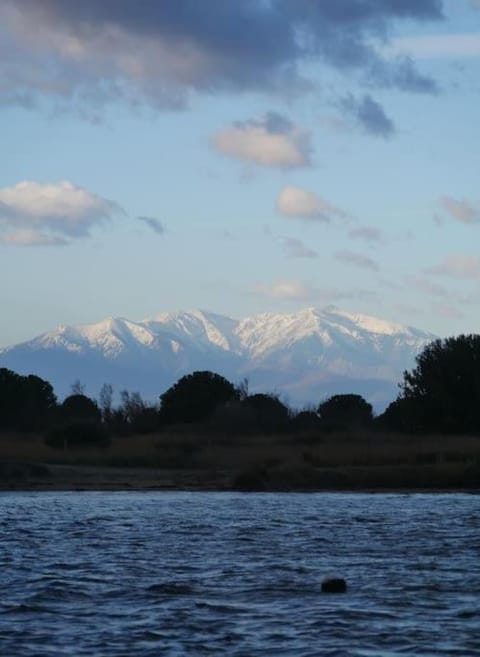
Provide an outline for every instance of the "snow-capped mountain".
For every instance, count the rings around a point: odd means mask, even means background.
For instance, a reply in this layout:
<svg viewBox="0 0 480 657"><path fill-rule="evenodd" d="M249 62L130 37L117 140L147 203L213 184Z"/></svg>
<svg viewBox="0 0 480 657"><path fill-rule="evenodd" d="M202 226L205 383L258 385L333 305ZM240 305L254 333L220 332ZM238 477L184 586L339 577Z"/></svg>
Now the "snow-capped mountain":
<svg viewBox="0 0 480 657"><path fill-rule="evenodd" d="M239 320L203 311L162 313L139 322L109 318L95 324L59 327L30 341L0 350L0 365L21 373L35 373L52 382L59 397L69 393L71 384L78 379L85 384L87 393L95 396L104 382L110 383L118 390L138 391L147 398L156 397L185 373L206 369L221 373L234 383L248 378L250 391L276 392L293 405L316 404L328 395L349 392L361 394L379 410L395 398L402 372L413 366L415 356L435 335L365 315L348 313L333 307L324 309L308 308L296 313L265 313Z"/></svg>

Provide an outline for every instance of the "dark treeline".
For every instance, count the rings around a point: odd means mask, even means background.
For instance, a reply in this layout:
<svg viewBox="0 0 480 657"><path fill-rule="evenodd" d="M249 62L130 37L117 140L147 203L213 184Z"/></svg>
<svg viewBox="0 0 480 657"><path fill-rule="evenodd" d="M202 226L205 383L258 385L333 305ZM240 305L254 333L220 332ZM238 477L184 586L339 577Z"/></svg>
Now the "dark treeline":
<svg viewBox="0 0 480 657"><path fill-rule="evenodd" d="M160 396L157 403L146 402L138 393L120 392L120 403L114 406L112 385L104 384L96 400L86 396L79 381L72 386L72 393L59 403L50 383L34 375L23 376L4 368L0 369L0 432L29 432L44 433L46 443L53 447L84 445L108 446L111 436L122 436L184 429L231 434L303 433L376 430L412 433L480 433L480 335L462 336L435 341L428 345L416 359L416 368L404 373L399 395L381 415L374 417L371 405L358 394L335 395L307 409L295 412L273 394L249 394L247 380L236 386L220 375L209 371L200 371L184 376Z"/></svg>

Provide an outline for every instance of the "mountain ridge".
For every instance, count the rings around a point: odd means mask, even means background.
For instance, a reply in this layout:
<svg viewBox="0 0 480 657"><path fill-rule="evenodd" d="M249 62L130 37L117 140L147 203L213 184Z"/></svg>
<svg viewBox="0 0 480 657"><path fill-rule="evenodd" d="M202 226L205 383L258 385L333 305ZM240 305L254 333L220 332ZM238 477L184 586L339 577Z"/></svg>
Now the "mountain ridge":
<svg viewBox="0 0 480 657"><path fill-rule="evenodd" d="M147 397L158 396L181 376L197 369L210 369L236 382L248 377L251 391L275 392L293 404L317 403L326 396L340 392L354 392L364 395L377 409L383 407L396 396L395 389L403 371L413 366L415 356L435 335L418 329L360 313L350 313L330 305L324 309L313 307L290 313L261 313L240 319L202 310L159 313L139 321L109 317L93 324L61 325L28 341L0 349L0 365L25 374L32 372L50 380L58 395L65 395L73 381L80 378L89 394L96 395L102 383L107 382L119 389L137 390Z"/></svg>

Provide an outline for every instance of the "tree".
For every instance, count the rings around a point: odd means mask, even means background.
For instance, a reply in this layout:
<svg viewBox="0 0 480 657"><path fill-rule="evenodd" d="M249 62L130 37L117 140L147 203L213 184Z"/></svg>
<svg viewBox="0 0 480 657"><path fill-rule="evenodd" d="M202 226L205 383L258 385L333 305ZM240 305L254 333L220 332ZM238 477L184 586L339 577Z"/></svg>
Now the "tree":
<svg viewBox="0 0 480 657"><path fill-rule="evenodd" d="M85 391L85 385L81 383L80 379L76 379L71 386L71 394L76 395L84 395Z"/></svg>
<svg viewBox="0 0 480 657"><path fill-rule="evenodd" d="M59 409L61 418L64 420L77 420L95 422L100 422L101 418L101 413L95 401L82 394L73 394L65 398Z"/></svg>
<svg viewBox="0 0 480 657"><path fill-rule="evenodd" d="M113 385L104 382L100 391L99 396L99 407L101 410L102 415L102 419L107 423L110 419L112 414L113 392Z"/></svg>
<svg viewBox="0 0 480 657"><path fill-rule="evenodd" d="M416 359L416 367L410 372L404 372L400 394L395 407L391 409L391 414L395 411L397 416L402 413L407 416L402 421L409 423L414 431L438 431L448 433L456 432L465 433L480 431L480 335L471 334L436 340L426 346Z"/></svg>
<svg viewBox="0 0 480 657"><path fill-rule="evenodd" d="M56 398L51 384L35 375L22 376L6 368L0 368L0 429L15 429L25 431L42 429L48 422L56 407Z"/></svg>
<svg viewBox="0 0 480 657"><path fill-rule="evenodd" d="M269 433L285 429L289 420L290 414L288 407L281 402L277 396L259 393L258 394L250 395L243 400L242 404L253 411L254 422L256 429L262 432Z"/></svg>
<svg viewBox="0 0 480 657"><path fill-rule="evenodd" d="M130 392L126 390L122 390L120 394L122 403L118 410L117 420L121 417L123 421L123 433L149 433L155 431L158 427L159 422L158 413L158 408L145 402L142 398L139 392Z"/></svg>
<svg viewBox="0 0 480 657"><path fill-rule="evenodd" d="M57 400L52 385L47 381L35 375L22 376L22 392L23 402L21 410L21 416L17 425L19 429L32 430L43 429L50 421L57 407Z"/></svg>
<svg viewBox="0 0 480 657"><path fill-rule="evenodd" d="M197 371L183 377L165 392L161 396L160 419L163 424L201 422L207 419L213 413L217 406L238 398L239 394L235 386L222 376L209 371Z"/></svg>
<svg viewBox="0 0 480 657"><path fill-rule="evenodd" d="M295 433L305 433L317 431L323 427L318 413L312 410L305 409L295 415L291 418L289 426L291 431Z"/></svg>
<svg viewBox="0 0 480 657"><path fill-rule="evenodd" d="M362 396L355 394L343 394L339 395L334 395L319 405L318 410L322 422L330 424L333 428L344 429L359 428L369 426L373 421L372 407Z"/></svg>
<svg viewBox="0 0 480 657"><path fill-rule="evenodd" d="M414 433L419 430L420 425L419 421L422 415L421 404L419 401L412 398L398 397L386 409L383 413L375 418L375 426L381 430L392 430L404 433Z"/></svg>

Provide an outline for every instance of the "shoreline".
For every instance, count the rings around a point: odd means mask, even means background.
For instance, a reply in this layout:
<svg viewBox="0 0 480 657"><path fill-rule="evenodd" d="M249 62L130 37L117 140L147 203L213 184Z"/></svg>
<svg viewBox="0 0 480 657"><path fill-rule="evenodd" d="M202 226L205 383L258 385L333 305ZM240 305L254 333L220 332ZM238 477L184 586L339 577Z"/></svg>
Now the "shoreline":
<svg viewBox="0 0 480 657"><path fill-rule="evenodd" d="M85 491L89 490L136 491L355 492L475 492L480 490L480 436L414 436L398 434L361 433L242 435L167 433L114 437L109 448L54 449L46 445L42 435L24 435L14 434L0 436L0 491Z"/></svg>
<svg viewBox="0 0 480 657"><path fill-rule="evenodd" d="M331 469L318 472L319 480L306 482L280 481L270 482L266 480L259 485L242 486L236 483L236 473L232 470L210 471L194 469L164 469L140 467L116 467L18 462L10 462L10 471L5 477L5 462L3 462L4 476L0 478L0 493L17 492L215 492L307 493L416 494L424 493L439 494L457 493L480 494L480 486L478 482L432 483L428 485L421 485L410 482L404 485L392 482L389 486L380 480L376 485L373 472L369 472L369 481L362 483L358 478L358 473L346 470L342 472L345 480L332 482L332 473L337 474ZM326 482L320 482L323 475Z"/></svg>

